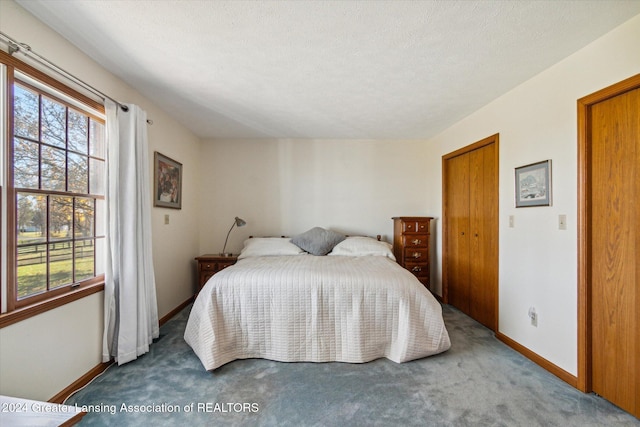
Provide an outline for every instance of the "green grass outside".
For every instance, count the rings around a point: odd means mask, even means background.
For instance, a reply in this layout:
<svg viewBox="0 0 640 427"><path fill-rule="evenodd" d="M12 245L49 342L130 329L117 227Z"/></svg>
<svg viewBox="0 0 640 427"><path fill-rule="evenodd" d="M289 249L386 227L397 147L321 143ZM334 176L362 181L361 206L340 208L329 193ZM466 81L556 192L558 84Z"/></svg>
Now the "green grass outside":
<svg viewBox="0 0 640 427"><path fill-rule="evenodd" d="M18 298L22 298L45 291L46 289L46 263L27 265L18 267ZM50 265L50 277L51 289L64 285L71 284L72 277L71 273L72 269L72 262L69 258L68 260L52 262ZM92 256L76 259L76 279L93 277L93 271L94 265Z"/></svg>
<svg viewBox="0 0 640 427"><path fill-rule="evenodd" d="M47 290L46 273L46 252L34 250L30 252L19 254L17 271L18 285L18 298L24 298ZM66 243L56 244L50 254L51 261L49 265L50 273L50 290L65 285L71 284L73 279L72 271L73 267L71 245ZM94 247L88 245L85 252L76 257L76 281L89 278L94 276ZM45 244L37 246L44 248Z"/></svg>
<svg viewBox="0 0 640 427"><path fill-rule="evenodd" d="M33 231L31 232L20 232L18 235L17 242L18 246L35 242L41 242L45 243L46 239L44 234L38 231ZM52 239L69 239L71 236L67 232L63 233L62 232L58 233L52 233Z"/></svg>

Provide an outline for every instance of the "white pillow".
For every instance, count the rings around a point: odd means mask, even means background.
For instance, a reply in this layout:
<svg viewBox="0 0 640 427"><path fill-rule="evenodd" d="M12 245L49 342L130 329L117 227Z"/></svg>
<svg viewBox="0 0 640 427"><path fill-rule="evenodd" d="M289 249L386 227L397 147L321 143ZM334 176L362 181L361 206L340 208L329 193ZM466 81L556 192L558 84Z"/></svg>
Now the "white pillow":
<svg viewBox="0 0 640 427"><path fill-rule="evenodd" d="M306 253L302 249L290 242L290 238L250 238L245 240L243 249L238 257L240 259L251 257L290 255L301 255Z"/></svg>
<svg viewBox="0 0 640 427"><path fill-rule="evenodd" d="M327 255L350 256L382 256L387 257L395 261L396 259L393 253L391 244L368 237L352 236L354 237L348 237L343 241L335 246L332 251Z"/></svg>

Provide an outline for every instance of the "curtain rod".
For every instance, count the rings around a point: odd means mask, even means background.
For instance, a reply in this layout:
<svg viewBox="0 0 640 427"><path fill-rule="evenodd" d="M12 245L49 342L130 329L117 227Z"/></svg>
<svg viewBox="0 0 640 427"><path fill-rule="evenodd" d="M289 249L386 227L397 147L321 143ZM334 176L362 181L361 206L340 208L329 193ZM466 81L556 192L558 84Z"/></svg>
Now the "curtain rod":
<svg viewBox="0 0 640 427"><path fill-rule="evenodd" d="M50 61L32 50L30 46L24 43L21 43L0 31L0 38L4 39L8 46L8 52L10 56L18 52L31 57L52 71L73 82L79 85L102 98L110 100L120 107L123 111L127 112L129 107L109 96L60 67ZM153 124L152 120L147 119L147 124Z"/></svg>

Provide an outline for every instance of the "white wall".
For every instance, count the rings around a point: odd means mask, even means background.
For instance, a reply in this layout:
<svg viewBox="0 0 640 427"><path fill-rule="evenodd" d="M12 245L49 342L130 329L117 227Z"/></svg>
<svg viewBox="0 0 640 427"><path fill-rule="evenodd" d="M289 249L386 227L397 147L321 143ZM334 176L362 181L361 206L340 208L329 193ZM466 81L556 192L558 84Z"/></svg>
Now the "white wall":
<svg viewBox="0 0 640 427"><path fill-rule="evenodd" d="M226 234L236 215L247 221L247 225L232 232L227 249L237 253L241 249L243 240L250 235L294 235L316 226L329 228L348 234L383 235L384 240L391 241L393 230L391 217L405 215L428 215L432 213L425 204L426 194L434 189L428 181L425 165L426 152L424 142L412 141L330 140L216 140L203 142L201 178L206 185L201 198L202 207L200 247L202 253L221 253Z"/></svg>
<svg viewBox="0 0 640 427"><path fill-rule="evenodd" d="M0 29L13 38L30 45L32 49L73 74L121 102L139 104L154 123L149 129L150 160L156 150L182 163L184 174L183 186L184 194L182 210L154 208L152 212L154 266L156 279L159 316L163 316L189 298L193 294L195 278L193 259L198 253L198 241L200 140L144 97L105 70L12 1L2 0L0 4ZM0 394L48 400L101 362L102 310L103 295L99 293L13 325L0 329ZM164 225L164 216L170 213L170 225Z"/></svg>
<svg viewBox="0 0 640 427"><path fill-rule="evenodd" d="M429 193L427 204L434 212L442 212L441 175L441 156L493 134L500 133L500 184L499 189L500 241L499 278L500 310L499 331L535 352L573 375L577 375L577 99L629 77L640 72L640 15L528 81L456 124L428 142L430 154L427 164L427 179L438 191ZM514 168L546 159L552 159L553 202L552 207L514 208ZM527 313L530 306L535 307L539 315L537 328L530 325ZM558 230L559 214L567 214L568 230ZM436 251L440 265L442 241L438 237ZM515 228L508 228L509 215L515 216ZM437 287L441 290L441 278L439 274Z"/></svg>

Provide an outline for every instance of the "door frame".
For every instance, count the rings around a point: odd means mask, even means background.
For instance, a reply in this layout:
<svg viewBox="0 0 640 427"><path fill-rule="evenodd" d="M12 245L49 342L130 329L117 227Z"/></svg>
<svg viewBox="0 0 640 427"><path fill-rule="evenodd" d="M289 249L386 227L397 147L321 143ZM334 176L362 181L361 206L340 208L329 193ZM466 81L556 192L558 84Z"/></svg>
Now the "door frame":
<svg viewBox="0 0 640 427"><path fill-rule="evenodd" d="M578 116L578 213L577 219L578 225L578 296L577 300L578 322L578 363L577 388L584 392L592 392L592 356L591 337L592 333L591 316L591 281L589 275L589 256L592 244L592 237L590 227L590 200L591 180L590 173L592 161L590 147L590 116L591 106L629 91L640 88L640 73L629 78L577 100Z"/></svg>
<svg viewBox="0 0 640 427"><path fill-rule="evenodd" d="M448 220L447 205L448 197L446 189L447 169L446 165L447 160L487 146L491 144L495 144L495 165L496 199L497 203L496 210L496 226L494 231L496 239L496 254L498 273L496 286L495 307L495 314L494 312L495 324L493 330L498 332L499 316L499 168L499 133L490 136L464 147L442 156L442 249L443 253L442 264L442 299L445 304L448 304L448 285L447 270L446 266L448 262Z"/></svg>

